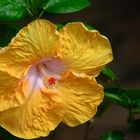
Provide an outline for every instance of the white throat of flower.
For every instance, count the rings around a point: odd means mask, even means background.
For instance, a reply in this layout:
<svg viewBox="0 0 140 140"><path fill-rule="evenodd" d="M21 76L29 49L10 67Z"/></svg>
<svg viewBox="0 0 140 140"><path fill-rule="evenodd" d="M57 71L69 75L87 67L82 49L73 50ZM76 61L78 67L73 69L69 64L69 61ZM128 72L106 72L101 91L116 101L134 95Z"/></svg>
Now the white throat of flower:
<svg viewBox="0 0 140 140"><path fill-rule="evenodd" d="M25 82L28 84L26 91L28 93L32 93L37 91L35 90L41 89L45 86L47 88L54 88L57 84L58 81L61 80L62 76L61 74L66 71L66 68L63 62L58 58L53 57L50 57L46 58L38 62L31 66L31 67L28 71L23 80Z"/></svg>

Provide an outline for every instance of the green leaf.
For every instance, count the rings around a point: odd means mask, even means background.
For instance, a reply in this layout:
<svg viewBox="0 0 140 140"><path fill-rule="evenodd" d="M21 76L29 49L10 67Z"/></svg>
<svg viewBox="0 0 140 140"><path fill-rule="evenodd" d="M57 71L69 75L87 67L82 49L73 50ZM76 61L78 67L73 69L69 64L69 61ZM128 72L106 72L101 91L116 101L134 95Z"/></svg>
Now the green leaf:
<svg viewBox="0 0 140 140"><path fill-rule="evenodd" d="M137 99L133 101L132 110L131 108L132 113L140 113L140 98Z"/></svg>
<svg viewBox="0 0 140 140"><path fill-rule="evenodd" d="M26 5L26 0L0 0L0 20L6 20L6 21L10 20L10 21L23 19L27 14Z"/></svg>
<svg viewBox="0 0 140 140"><path fill-rule="evenodd" d="M131 98L131 109L133 113L140 113L140 89L122 89L122 91L123 95L127 96L130 100Z"/></svg>
<svg viewBox="0 0 140 140"><path fill-rule="evenodd" d="M8 45L8 42L9 44L11 40L21 28L21 26L16 24L0 24L0 47L4 47Z"/></svg>
<svg viewBox="0 0 140 140"><path fill-rule="evenodd" d="M31 6L34 8L42 8L44 4L45 4L47 0L29 0L30 7Z"/></svg>
<svg viewBox="0 0 140 140"><path fill-rule="evenodd" d="M108 131L110 132L106 132L103 136L101 136L100 140L125 140L123 132L117 131Z"/></svg>
<svg viewBox="0 0 140 140"><path fill-rule="evenodd" d="M127 95L132 101L132 108L131 109L132 113L140 113L140 89L124 89L124 91Z"/></svg>
<svg viewBox="0 0 140 140"><path fill-rule="evenodd" d="M105 97L111 101L118 104L123 106L127 108L130 108L132 106L132 102L131 98L128 98L130 97L126 94L124 89L116 88L106 88L104 89L105 93Z"/></svg>
<svg viewBox="0 0 140 140"><path fill-rule="evenodd" d="M65 24L64 25L59 23L56 24L58 30L62 29L63 28Z"/></svg>
<svg viewBox="0 0 140 140"><path fill-rule="evenodd" d="M118 80L118 79L111 69L107 66L106 66L102 68L101 72L106 75L113 80Z"/></svg>
<svg viewBox="0 0 140 140"><path fill-rule="evenodd" d="M123 89L123 93L124 91L133 101L139 99L140 99L140 89Z"/></svg>
<svg viewBox="0 0 140 140"><path fill-rule="evenodd" d="M47 4L44 4L43 9L44 9L49 12L54 13L70 13L74 12L79 11L91 5L91 4L90 0L49 0L45 3Z"/></svg>
<svg viewBox="0 0 140 140"><path fill-rule="evenodd" d="M111 101L115 103L123 106L127 108L129 108L131 106L131 102L126 98L123 98L119 95L107 92L105 92L105 97L109 99Z"/></svg>
<svg viewBox="0 0 140 140"><path fill-rule="evenodd" d="M105 93L105 97L109 99L109 100L121 105L127 108L131 108L132 112L135 113L139 113L140 111L140 89L131 89L121 88L123 89L119 88L104 88Z"/></svg>

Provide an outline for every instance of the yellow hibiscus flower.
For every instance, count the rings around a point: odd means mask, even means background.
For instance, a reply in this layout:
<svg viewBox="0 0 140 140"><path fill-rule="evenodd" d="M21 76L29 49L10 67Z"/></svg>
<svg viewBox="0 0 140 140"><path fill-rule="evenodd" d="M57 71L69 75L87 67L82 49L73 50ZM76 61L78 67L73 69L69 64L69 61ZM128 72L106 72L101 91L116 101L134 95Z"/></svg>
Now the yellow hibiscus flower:
<svg viewBox="0 0 140 140"><path fill-rule="evenodd" d="M112 52L110 44L107 38L103 36L96 30L89 31L81 22L71 23L67 24L64 28L58 31L56 26L52 23L46 20L35 20L26 27L23 28L12 40L8 46L0 50L0 125L14 135L22 138L29 139L48 135L50 131L54 130L61 121L69 126L76 126L85 122L92 118L95 114L97 110L97 106L103 101L103 87L96 82L95 78L99 73L103 66L112 60Z"/></svg>

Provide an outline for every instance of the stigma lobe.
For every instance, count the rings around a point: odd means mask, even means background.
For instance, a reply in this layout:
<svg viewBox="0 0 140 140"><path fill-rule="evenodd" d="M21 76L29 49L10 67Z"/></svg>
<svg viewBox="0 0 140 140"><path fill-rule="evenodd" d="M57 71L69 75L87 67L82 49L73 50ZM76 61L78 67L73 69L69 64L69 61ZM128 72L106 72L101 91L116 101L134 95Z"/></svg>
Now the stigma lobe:
<svg viewBox="0 0 140 140"><path fill-rule="evenodd" d="M56 79L54 77L50 77L47 82L49 82L47 83L51 86L56 84Z"/></svg>

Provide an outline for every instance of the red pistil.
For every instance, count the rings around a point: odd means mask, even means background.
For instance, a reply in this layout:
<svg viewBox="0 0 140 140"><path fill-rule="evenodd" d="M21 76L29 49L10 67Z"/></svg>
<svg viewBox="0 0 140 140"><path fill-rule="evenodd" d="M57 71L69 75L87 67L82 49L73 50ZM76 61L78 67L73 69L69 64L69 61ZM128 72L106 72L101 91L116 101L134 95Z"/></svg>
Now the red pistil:
<svg viewBox="0 0 140 140"><path fill-rule="evenodd" d="M54 77L50 77L48 80L48 84L51 85L57 84L56 83L56 79Z"/></svg>

